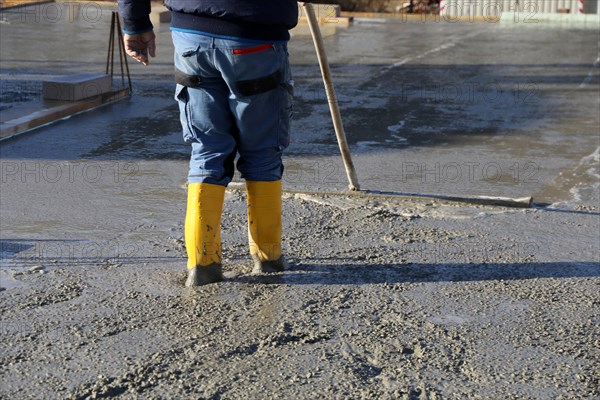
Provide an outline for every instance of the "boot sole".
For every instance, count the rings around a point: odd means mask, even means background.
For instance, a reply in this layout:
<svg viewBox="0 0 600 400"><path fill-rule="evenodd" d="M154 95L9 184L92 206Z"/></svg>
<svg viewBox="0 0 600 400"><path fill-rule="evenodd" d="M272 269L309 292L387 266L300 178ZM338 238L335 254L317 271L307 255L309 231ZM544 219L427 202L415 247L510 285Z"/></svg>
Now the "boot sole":
<svg viewBox="0 0 600 400"><path fill-rule="evenodd" d="M262 261L253 256L254 266L252 272L253 274L270 273L274 273L281 272L287 269L288 265L284 257L285 256L281 256L276 260Z"/></svg>
<svg viewBox="0 0 600 400"><path fill-rule="evenodd" d="M222 267L221 264L214 263L207 266L198 266L188 270L188 277L185 284L186 287L195 287L204 285L223 281Z"/></svg>

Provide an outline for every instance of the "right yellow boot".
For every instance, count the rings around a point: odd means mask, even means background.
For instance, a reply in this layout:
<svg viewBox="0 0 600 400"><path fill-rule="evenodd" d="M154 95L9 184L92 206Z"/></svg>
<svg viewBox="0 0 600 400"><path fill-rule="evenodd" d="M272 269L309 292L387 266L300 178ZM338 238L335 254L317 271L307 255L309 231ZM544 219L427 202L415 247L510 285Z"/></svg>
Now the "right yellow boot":
<svg viewBox="0 0 600 400"><path fill-rule="evenodd" d="M185 286L189 287L198 286L223 280L221 261L221 247L220 226L225 190L225 186L203 183L190 183L188 187L188 196L185 226L185 243L188 256L188 276Z"/></svg>
<svg viewBox="0 0 600 400"><path fill-rule="evenodd" d="M254 264L252 273L278 272L283 271L288 266L281 252L282 214L282 181L246 181L248 216L248 232L250 251Z"/></svg>

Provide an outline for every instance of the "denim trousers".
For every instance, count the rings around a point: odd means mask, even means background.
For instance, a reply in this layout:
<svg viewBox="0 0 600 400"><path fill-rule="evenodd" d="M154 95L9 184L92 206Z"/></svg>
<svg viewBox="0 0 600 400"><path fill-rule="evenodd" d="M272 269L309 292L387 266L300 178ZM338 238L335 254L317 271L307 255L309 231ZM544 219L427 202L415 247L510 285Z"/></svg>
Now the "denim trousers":
<svg viewBox="0 0 600 400"><path fill-rule="evenodd" d="M188 183L207 183L227 186L234 174L234 165L244 179L254 181L275 181L281 179L283 173L282 152L290 143L290 123L293 105L293 85L286 42L271 43L218 38L195 33L172 31L172 37L175 49L175 74L177 83L175 97L179 105L184 142L191 144L191 153Z"/></svg>

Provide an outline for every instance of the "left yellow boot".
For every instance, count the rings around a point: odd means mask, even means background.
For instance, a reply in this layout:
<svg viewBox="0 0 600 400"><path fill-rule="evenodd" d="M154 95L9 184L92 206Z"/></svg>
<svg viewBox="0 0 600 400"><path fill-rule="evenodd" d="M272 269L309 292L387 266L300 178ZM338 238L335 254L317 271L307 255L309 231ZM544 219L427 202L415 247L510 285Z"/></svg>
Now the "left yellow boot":
<svg viewBox="0 0 600 400"><path fill-rule="evenodd" d="M221 260L221 247L220 226L225 190L225 186L203 183L190 183L188 187L188 198L185 225L185 241L188 258L188 278L186 282L186 287L198 286L223 280Z"/></svg>
<svg viewBox="0 0 600 400"><path fill-rule="evenodd" d="M281 243L282 221L281 217L282 195L282 181L246 181L248 216L248 235L251 255L254 262L253 273L276 272L283 271L287 265L285 259L281 253Z"/></svg>

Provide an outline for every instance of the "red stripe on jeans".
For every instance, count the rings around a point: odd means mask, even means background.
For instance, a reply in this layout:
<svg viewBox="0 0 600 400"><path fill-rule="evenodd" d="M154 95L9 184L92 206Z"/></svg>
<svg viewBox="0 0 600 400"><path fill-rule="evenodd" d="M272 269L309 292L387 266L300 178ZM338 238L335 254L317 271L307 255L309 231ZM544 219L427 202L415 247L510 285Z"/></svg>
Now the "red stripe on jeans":
<svg viewBox="0 0 600 400"><path fill-rule="evenodd" d="M271 44L264 44L259 46L248 48L238 49L234 49L233 52L234 55L249 54L258 52L266 50L273 47L273 45Z"/></svg>

